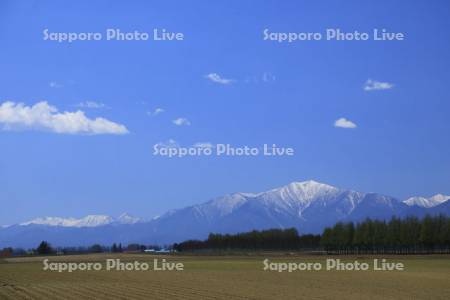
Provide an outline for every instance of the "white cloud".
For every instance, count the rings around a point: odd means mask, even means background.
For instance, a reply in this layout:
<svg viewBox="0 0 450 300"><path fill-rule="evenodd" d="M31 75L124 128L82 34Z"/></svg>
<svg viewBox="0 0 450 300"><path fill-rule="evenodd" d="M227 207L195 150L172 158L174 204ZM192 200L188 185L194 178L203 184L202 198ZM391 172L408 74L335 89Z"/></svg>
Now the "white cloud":
<svg viewBox="0 0 450 300"><path fill-rule="evenodd" d="M352 129L357 127L357 125L351 121L346 119L347 118L339 118L339 119L335 121L334 126L340 128L348 128Z"/></svg>
<svg viewBox="0 0 450 300"><path fill-rule="evenodd" d="M53 88L62 88L63 86L63 85L54 81L51 81L49 84L50 87Z"/></svg>
<svg viewBox="0 0 450 300"><path fill-rule="evenodd" d="M100 117L94 119L90 119L85 115L83 111L78 110L74 112L59 112L57 108L48 104L46 101L39 102L30 107L22 103L16 103L8 101L0 104L0 124L4 124L3 129L10 130L41 130L64 134L85 134L89 135L104 134L125 134L129 132L125 126Z"/></svg>
<svg viewBox="0 0 450 300"><path fill-rule="evenodd" d="M225 85L233 83L234 81L235 80L231 79L222 78L219 74L215 73L212 73L205 75L205 79L206 78L216 83L222 84Z"/></svg>
<svg viewBox="0 0 450 300"><path fill-rule="evenodd" d="M365 82L363 88L365 91L384 90L390 89L394 87L394 84L393 84L386 82L380 82L375 80L369 79Z"/></svg>
<svg viewBox="0 0 450 300"><path fill-rule="evenodd" d="M75 106L82 108L87 108L96 109L107 108L107 106L103 103L92 101L86 101L78 104Z"/></svg>
<svg viewBox="0 0 450 300"><path fill-rule="evenodd" d="M191 125L190 121L188 119L184 118L178 118L172 121L175 125L180 126L187 126Z"/></svg>
<svg viewBox="0 0 450 300"><path fill-rule="evenodd" d="M156 108L153 112L149 111L146 113L150 116L156 116L164 112L165 112L165 110L161 108Z"/></svg>

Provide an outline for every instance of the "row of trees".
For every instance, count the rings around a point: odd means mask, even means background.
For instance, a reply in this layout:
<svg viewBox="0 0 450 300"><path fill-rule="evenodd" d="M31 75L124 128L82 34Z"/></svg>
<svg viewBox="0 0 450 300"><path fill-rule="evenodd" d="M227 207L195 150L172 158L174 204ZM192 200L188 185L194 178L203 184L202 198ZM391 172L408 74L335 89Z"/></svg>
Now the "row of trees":
<svg viewBox="0 0 450 300"><path fill-rule="evenodd" d="M14 249L10 247L7 247L0 250L0 257L9 257L13 255L14 253Z"/></svg>
<svg viewBox="0 0 450 300"><path fill-rule="evenodd" d="M106 252L111 253L134 252L142 252L147 249L161 250L161 247L157 245L146 245L134 243L123 246L121 243L113 243L112 246L106 246L98 244L93 245L88 247L71 247L59 248L55 251L64 254L72 254L95 253L104 253Z"/></svg>
<svg viewBox="0 0 450 300"><path fill-rule="evenodd" d="M218 250L322 250L330 254L390 254L450 253L450 217L443 215L427 216L422 219L411 217L401 219L394 217L389 221L384 221L367 219L359 223L350 222L346 223L340 222L331 227L325 229L321 235L299 235L296 229L274 229L234 234L210 234L207 240L189 240L166 248L179 251ZM64 248L53 249L50 244L44 241L30 253L45 255L60 253L65 254L96 253L105 252L142 252L147 249L158 250L162 248L155 245L130 244L123 248L121 244L114 244L110 247L97 244L90 247ZM0 251L0 256L23 255L24 251L19 249L5 248Z"/></svg>
<svg viewBox="0 0 450 300"><path fill-rule="evenodd" d="M147 249L152 249L156 251L161 250L161 246L155 245L129 244L123 247L121 243L117 244L115 243L111 246L104 246L99 244L95 244L91 246L85 247L60 247L54 248L51 244L46 241L42 241L37 247L33 249L25 250L21 248L13 248L9 247L0 249L0 257L22 256L33 255L35 254L40 255L49 255L60 254L64 255L77 254L100 253L109 252L107 253L136 252L142 252Z"/></svg>
<svg viewBox="0 0 450 300"><path fill-rule="evenodd" d="M357 224L350 223L337 223L333 227L324 229L321 239L321 244L328 253L344 254L359 253L383 254L387 253L400 254L431 253L450 253L450 218L443 215L436 216L427 216L421 220L415 217L408 217L404 219L392 218L389 222L369 219Z"/></svg>
<svg viewBox="0 0 450 300"><path fill-rule="evenodd" d="M319 247L320 243L320 235L305 235L299 236L297 230L293 228L288 229L274 229L259 231L253 231L245 233L232 234L210 234L207 240L203 241L195 240L191 240L176 244L173 245L173 249L180 251L191 251L208 249L221 250L239 249L246 250L291 250L310 249Z"/></svg>
<svg viewBox="0 0 450 300"><path fill-rule="evenodd" d="M450 253L450 218L443 215L427 216L422 219L411 217L401 219L394 217L389 221L384 221L367 219L359 223L350 222L346 223L340 222L329 228L325 229L321 235L298 235L297 229L275 229L235 234L210 234L207 240L189 240L172 246L174 250L181 251L218 250L316 250L325 251L329 254L389 254Z"/></svg>

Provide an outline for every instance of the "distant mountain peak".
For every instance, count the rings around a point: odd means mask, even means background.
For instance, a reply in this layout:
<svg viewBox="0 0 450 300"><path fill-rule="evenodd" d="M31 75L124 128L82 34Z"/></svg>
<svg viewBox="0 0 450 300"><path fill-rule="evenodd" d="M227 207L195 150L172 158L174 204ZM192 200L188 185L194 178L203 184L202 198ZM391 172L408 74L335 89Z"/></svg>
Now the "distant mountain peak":
<svg viewBox="0 0 450 300"><path fill-rule="evenodd" d="M104 215L89 215L80 219L74 218L46 217L0 229L0 247L11 246L26 248L35 246L44 239L56 246L90 245L95 243L110 244L114 242L160 244L177 242L189 239L204 239L211 233L233 233L274 228L286 228L295 227L302 233L320 233L326 226L331 226L337 222L358 222L367 218L379 220L388 220L393 216L402 217L410 215L420 217L425 215L443 213L450 216L450 196L438 194L428 198L422 197L413 197L404 201L381 194L360 192L339 188L312 180L288 183L272 190L256 193L232 193L195 205L169 211L154 219L142 220L125 213L115 218Z"/></svg>
<svg viewBox="0 0 450 300"><path fill-rule="evenodd" d="M295 188L299 189L310 190L314 189L315 190L323 189L332 190L337 190L337 188L333 186L323 183L312 180L306 180L308 181L296 182L292 182L286 186L285 187Z"/></svg>
<svg viewBox="0 0 450 300"><path fill-rule="evenodd" d="M314 180L309 179L311 180L299 181L295 181L290 184L308 185L328 185Z"/></svg>
<svg viewBox="0 0 450 300"><path fill-rule="evenodd" d="M136 218L124 213L117 218L113 218L107 215L88 215L82 218L78 219L74 218L48 217L38 218L19 224L20 226L35 225L59 226L64 227L94 227L112 224L114 223L123 224L133 224L139 222L140 218Z"/></svg>
<svg viewBox="0 0 450 300"><path fill-rule="evenodd" d="M434 207L447 201L450 200L450 196L445 195L441 194L437 194L428 198L418 196L414 197L411 197L403 201L406 204L410 206L417 206L421 207L428 208Z"/></svg>
<svg viewBox="0 0 450 300"><path fill-rule="evenodd" d="M279 188L274 189L262 194L278 194L282 200L290 199L306 203L308 203L316 199L322 198L322 197L339 192L339 189L330 185L322 183L312 180L300 182L293 182L289 184Z"/></svg>
<svg viewBox="0 0 450 300"><path fill-rule="evenodd" d="M432 201L440 203L438 204L443 203L449 200L450 198L450 196L441 194L437 194L429 198Z"/></svg>
<svg viewBox="0 0 450 300"><path fill-rule="evenodd" d="M123 213L116 219L119 223L124 224L134 224L140 222L141 220L140 218L129 215L131 214L125 213Z"/></svg>

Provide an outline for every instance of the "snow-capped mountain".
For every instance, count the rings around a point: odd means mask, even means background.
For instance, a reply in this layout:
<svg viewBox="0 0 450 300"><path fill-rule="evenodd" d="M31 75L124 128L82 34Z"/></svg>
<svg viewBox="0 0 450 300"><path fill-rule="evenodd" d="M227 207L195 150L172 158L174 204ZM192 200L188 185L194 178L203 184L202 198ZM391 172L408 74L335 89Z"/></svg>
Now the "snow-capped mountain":
<svg viewBox="0 0 450 300"><path fill-rule="evenodd" d="M133 224L139 222L140 220L139 218L133 217L125 213L116 218L113 218L109 216L105 215L89 215L85 217L79 219L73 218L49 217L39 218L19 224L19 225L23 226L32 225L32 224L37 225L56 226L67 227L94 227L107 225L112 224Z"/></svg>
<svg viewBox="0 0 450 300"><path fill-rule="evenodd" d="M236 193L217 198L205 203L170 212L170 214L163 215L155 221L154 236L163 237L169 235L176 237L176 239L205 237L209 232L232 233L259 229L297 227L301 233L319 232L325 227L331 225L340 220L350 220L354 211L358 217L364 213L356 208L365 202L373 202L375 207L369 207L382 218L388 218L395 214L396 205L399 201L389 197L373 194L366 194L354 191L340 189L329 185L310 180L303 182L294 182L282 187L259 193ZM171 228L177 228L176 232L169 233ZM367 203L362 206L370 206Z"/></svg>
<svg viewBox="0 0 450 300"><path fill-rule="evenodd" d="M133 224L144 221L140 219L140 218L132 216L126 213L124 213L122 214L114 221L120 224Z"/></svg>
<svg viewBox="0 0 450 300"><path fill-rule="evenodd" d="M428 198L422 197L413 197L406 199L408 200L403 201L404 203L410 206L416 206L428 208L434 207L443 203L449 200L450 196L448 196L440 194L437 194L433 196Z"/></svg>
<svg viewBox="0 0 450 300"><path fill-rule="evenodd" d="M50 217L38 219L0 229L0 246L33 247L44 239L57 246L87 246L96 243L108 245L120 242L124 244L131 243L166 244L191 239L204 239L211 233L233 233L273 228L284 228L295 227L302 233L320 233L326 227L341 221L360 221L368 218L386 220L394 216L403 217L411 215L421 217L427 214L450 214L450 202L448 196L438 195L428 198L411 198L405 201L401 201L393 197L374 193L366 193L343 189L311 180L302 182L294 182L282 187L259 193L235 193L216 198L204 203L170 211L162 215L146 221L124 214L116 218L102 215L92 215L79 219Z"/></svg>

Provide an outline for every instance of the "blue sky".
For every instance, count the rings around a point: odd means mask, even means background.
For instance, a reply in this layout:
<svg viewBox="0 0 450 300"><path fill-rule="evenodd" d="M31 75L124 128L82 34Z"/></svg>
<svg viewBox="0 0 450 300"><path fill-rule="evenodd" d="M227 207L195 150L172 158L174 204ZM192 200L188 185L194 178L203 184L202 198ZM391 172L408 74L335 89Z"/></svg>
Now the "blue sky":
<svg viewBox="0 0 450 300"><path fill-rule="evenodd" d="M89 214L117 215L125 211L141 217L151 217L167 210L205 201L213 197L236 191L262 191L296 181L312 179L345 188L378 192L404 198L415 195L450 194L450 121L450 60L450 5L448 1L387 1L206 1L7 1L0 2L0 105L12 101L14 115L26 112L39 102L47 101L42 110L59 109L49 114L84 111L80 121L88 122L92 134L71 129L22 124L8 124L0 112L0 224L10 224L41 216L83 216ZM184 147L201 142L256 146L266 143L295 148L294 157L197 157L169 158L152 155L154 145L172 139ZM272 32L323 32L328 28L340 28L344 31L370 32L375 28L405 33L405 41L308 41L285 43L262 40L265 27ZM108 27L128 31L152 32L154 28L184 33L184 41L81 41L61 43L42 40L45 28L52 32L104 32ZM368 79L387 84L384 88L368 91L363 88ZM335 121L341 118L351 121L357 128L335 127ZM187 119L190 125L177 126L173 121L180 118ZM107 119L107 125L93 122L98 117ZM208 79L207 74L217 74L216 81ZM165 110L157 115L150 115L158 108Z"/></svg>

